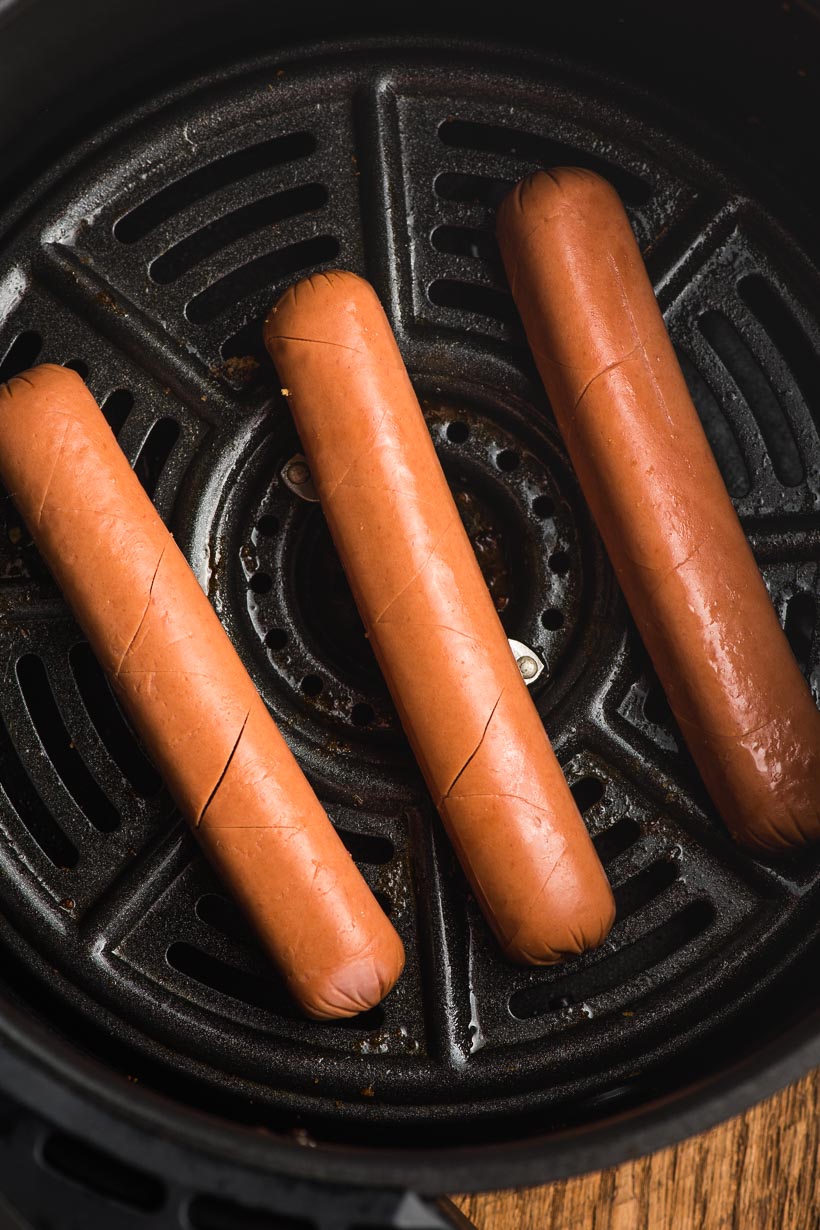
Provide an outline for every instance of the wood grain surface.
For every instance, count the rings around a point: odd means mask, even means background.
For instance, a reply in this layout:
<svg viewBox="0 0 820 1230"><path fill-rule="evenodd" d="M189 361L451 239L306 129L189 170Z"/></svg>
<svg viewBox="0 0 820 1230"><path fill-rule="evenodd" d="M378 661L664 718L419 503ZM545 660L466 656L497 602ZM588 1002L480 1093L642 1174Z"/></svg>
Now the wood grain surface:
<svg viewBox="0 0 820 1230"><path fill-rule="evenodd" d="M539 1188L452 1198L479 1230L817 1230L820 1225L820 1068L801 1081L735 1119L697 1137L643 1159L593 1174Z"/></svg>

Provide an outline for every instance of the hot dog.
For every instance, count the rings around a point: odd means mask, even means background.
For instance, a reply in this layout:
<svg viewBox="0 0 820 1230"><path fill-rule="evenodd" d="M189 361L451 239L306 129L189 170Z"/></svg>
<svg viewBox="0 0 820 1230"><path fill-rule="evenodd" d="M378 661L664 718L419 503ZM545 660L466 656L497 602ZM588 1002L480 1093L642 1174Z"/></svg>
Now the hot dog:
<svg viewBox="0 0 820 1230"><path fill-rule="evenodd" d="M820 716L795 661L717 467L672 348L626 214L614 190L602 178L583 170L563 168L537 174L519 184L500 206L497 231L507 274L535 359L582 486L635 619L685 739L715 805L736 840L770 853L820 838Z"/></svg>
<svg viewBox="0 0 820 1230"><path fill-rule="evenodd" d="M507 957L520 962L550 963L600 943L613 923L614 907L611 890L513 656L446 481L387 319L371 286L351 273L315 275L286 292L265 322L265 340L284 385L327 520L370 639L425 779L477 898Z"/></svg>
<svg viewBox="0 0 820 1230"><path fill-rule="evenodd" d="M140 736L210 859L240 902L304 1011L317 1018L351 1016L378 1003L399 976L404 961L401 941L367 887L275 725L191 569L139 483L89 391L74 371L44 364L0 387L0 474Z"/></svg>

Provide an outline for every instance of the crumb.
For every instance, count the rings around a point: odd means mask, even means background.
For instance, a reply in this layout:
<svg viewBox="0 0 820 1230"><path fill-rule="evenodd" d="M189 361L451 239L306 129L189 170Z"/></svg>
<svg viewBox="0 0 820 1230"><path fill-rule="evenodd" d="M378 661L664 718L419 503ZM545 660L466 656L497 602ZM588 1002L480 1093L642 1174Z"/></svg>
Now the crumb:
<svg viewBox="0 0 820 1230"><path fill-rule="evenodd" d="M289 389L285 388L281 388L280 392L282 396L286 398L290 396L290 392Z"/></svg>

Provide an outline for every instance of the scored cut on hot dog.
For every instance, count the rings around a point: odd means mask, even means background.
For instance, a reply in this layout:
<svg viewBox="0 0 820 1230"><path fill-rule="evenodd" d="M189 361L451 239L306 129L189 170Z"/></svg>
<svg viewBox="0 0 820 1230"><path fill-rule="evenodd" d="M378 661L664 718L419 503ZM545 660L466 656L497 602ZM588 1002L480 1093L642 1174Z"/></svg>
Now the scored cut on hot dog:
<svg viewBox="0 0 820 1230"><path fill-rule="evenodd" d="M197 580L128 463L97 404L76 372L44 364L0 386L0 474L129 716L203 848L240 903L304 1011L317 1018L349 1016L376 1005L399 977L404 957L401 941L361 876L284 741Z"/></svg>
<svg viewBox="0 0 820 1230"><path fill-rule="evenodd" d="M520 673L458 513L388 322L372 287L351 273L319 274L289 289L265 321L265 341L284 385L324 511L372 645L429 788L474 891L506 955L520 962L549 963L599 944L611 927L615 909L610 887Z"/></svg>
<svg viewBox="0 0 820 1230"><path fill-rule="evenodd" d="M503 202L498 215L497 232L506 271L541 376L574 465L639 630L706 787L733 836L752 847L771 852L820 837L820 715L790 649L718 469L679 366L625 211L614 189L600 177L583 169L559 168L524 179Z"/></svg>

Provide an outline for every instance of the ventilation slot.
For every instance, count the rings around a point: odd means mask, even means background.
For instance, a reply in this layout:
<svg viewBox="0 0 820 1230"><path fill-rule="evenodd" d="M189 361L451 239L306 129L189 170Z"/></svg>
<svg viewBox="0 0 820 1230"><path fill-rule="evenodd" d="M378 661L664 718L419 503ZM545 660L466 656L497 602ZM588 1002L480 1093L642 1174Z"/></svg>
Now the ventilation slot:
<svg viewBox="0 0 820 1230"><path fill-rule="evenodd" d="M677 355L680 366L716 461L728 490L732 498L741 498L748 494L751 486L749 473L736 437L709 385L688 356L678 349Z"/></svg>
<svg viewBox="0 0 820 1230"><path fill-rule="evenodd" d="M392 842L383 837L371 834L365 834L337 828L337 832L345 846L356 862L377 865L383 865L389 862L394 856L394 848Z"/></svg>
<svg viewBox="0 0 820 1230"><path fill-rule="evenodd" d="M811 649L817 618L815 597L809 591L800 591L791 597L786 607L785 632L795 657L802 672L807 675L811 665Z"/></svg>
<svg viewBox="0 0 820 1230"><path fill-rule="evenodd" d="M439 226L432 232L431 241L435 249L443 253L471 257L485 261L501 276L502 270L502 263L497 243L493 234L488 230L463 226Z"/></svg>
<svg viewBox="0 0 820 1230"><path fill-rule="evenodd" d="M435 177L434 190L440 198L459 203L480 204L490 209L495 210L514 185L512 180L502 179L472 174L464 174L452 172L444 172Z"/></svg>
<svg viewBox="0 0 820 1230"><path fill-rule="evenodd" d="M199 1196L191 1201L187 1211L187 1222L193 1230L313 1230L314 1223L299 1217L294 1217L259 1209L252 1209L234 1202L215 1197Z"/></svg>
<svg viewBox="0 0 820 1230"><path fill-rule="evenodd" d="M36 332L26 331L17 336L6 353L0 365L0 383L6 382L14 376L24 372L34 364L42 348L42 338Z"/></svg>
<svg viewBox="0 0 820 1230"><path fill-rule="evenodd" d="M613 890L616 904L616 918L620 921L637 912L654 899L679 878L679 869L677 864L669 860L660 860L639 873L627 879Z"/></svg>
<svg viewBox="0 0 820 1230"><path fill-rule="evenodd" d="M703 314L698 322L701 331L728 371L747 403L758 425L778 480L785 486L795 486L803 480L804 471L790 424L761 367L746 343L728 319L720 313L712 311Z"/></svg>
<svg viewBox="0 0 820 1230"><path fill-rule="evenodd" d="M277 282L295 273L329 261L338 255L340 248L337 238L327 235L321 235L263 255L224 276L190 300L186 308L186 316L194 324L204 324L215 319L235 303L264 288L274 297L274 287Z"/></svg>
<svg viewBox="0 0 820 1230"><path fill-rule="evenodd" d="M643 206L652 194L651 186L636 175L602 158L572 146L537 135L505 127L458 120L443 122L439 128L439 137L445 145L476 151L494 153L532 163L544 168L563 166L580 167L598 173L613 185L627 205Z"/></svg>
<svg viewBox="0 0 820 1230"><path fill-rule="evenodd" d="M320 184L308 184L275 194L244 206L203 227L172 247L150 265L149 272L154 281L161 284L171 283L219 250L264 228L273 226L291 217L317 210L326 204L328 193Z"/></svg>
<svg viewBox="0 0 820 1230"><path fill-rule="evenodd" d="M110 393L101 406L102 411L114 435L118 436L134 404L133 397L129 390L121 389Z"/></svg>
<svg viewBox="0 0 820 1230"><path fill-rule="evenodd" d="M88 716L107 752L138 796L148 798L157 794L162 784L159 775L142 751L135 736L126 721L111 691L101 667L88 644L82 641L72 647L69 654L70 667Z"/></svg>
<svg viewBox="0 0 820 1230"><path fill-rule="evenodd" d="M180 434L179 424L172 418L164 418L157 421L150 430L141 448L134 465L134 470L148 496L153 498L160 475Z"/></svg>
<svg viewBox="0 0 820 1230"><path fill-rule="evenodd" d="M74 745L64 723L49 683L46 669L40 658L32 653L19 658L16 669L20 688L30 716L47 756L66 789L91 824L100 832L112 832L119 827L118 813L91 774Z"/></svg>
<svg viewBox="0 0 820 1230"><path fill-rule="evenodd" d="M185 942L174 942L167 951L167 959L172 968L211 990L253 1007L288 1017L296 1017L296 1010L282 985L271 970L263 975L254 974L227 963ZM341 1027L373 1033L383 1025L384 1015L382 1008L376 1008L349 1019L322 1023L334 1027Z"/></svg>
<svg viewBox="0 0 820 1230"><path fill-rule="evenodd" d="M602 863L606 865L612 862L634 844L641 837L641 830L636 821L629 817L624 817L593 838L596 850Z"/></svg>
<svg viewBox="0 0 820 1230"><path fill-rule="evenodd" d="M509 1002L510 1012L518 1019L531 1019L576 1003L581 1003L619 987L638 975L645 972L684 948L705 931L714 922L715 910L709 901L699 900L690 903L666 921L609 957L601 959L586 969L562 978L528 987L514 993Z"/></svg>
<svg viewBox="0 0 820 1230"><path fill-rule="evenodd" d="M760 275L751 275L740 281L738 289L744 301L756 317L784 359L820 434L820 357L794 316L780 297Z"/></svg>
<svg viewBox="0 0 820 1230"><path fill-rule="evenodd" d="M258 945L249 927L234 904L218 894L208 893L199 898L195 908L197 916L210 927L235 942L250 947Z"/></svg>
<svg viewBox="0 0 820 1230"><path fill-rule="evenodd" d="M157 1179L70 1135L54 1132L46 1138L41 1151L41 1163L55 1173L97 1194L134 1209L150 1212L159 1210L165 1201L165 1189Z"/></svg>
<svg viewBox="0 0 820 1230"><path fill-rule="evenodd" d="M220 348L222 358L228 363L234 365L238 362L249 367L254 374L259 367L272 369L270 358L263 342L262 321L260 317L254 317L225 339Z"/></svg>
<svg viewBox="0 0 820 1230"><path fill-rule="evenodd" d="M179 212L212 193L257 173L311 154L316 148L315 138L310 133L297 133L278 137L243 149L205 166L176 181L123 216L114 226L114 234L121 242L132 243L141 239L152 230Z"/></svg>
<svg viewBox="0 0 820 1230"><path fill-rule="evenodd" d="M605 792L605 784L598 778L594 776L585 776L570 785L570 789L579 810L584 813L603 799Z"/></svg>
<svg viewBox="0 0 820 1230"><path fill-rule="evenodd" d="M505 323L517 323L518 315L510 295L505 291L501 291L484 285L449 279L441 279L433 282L429 287L428 296L431 302L437 306L473 313L494 318Z"/></svg>
<svg viewBox="0 0 820 1230"><path fill-rule="evenodd" d="M656 680L652 683L647 692L643 704L643 715L650 724L671 728L674 723L674 718L665 693L660 683Z"/></svg>
<svg viewBox="0 0 820 1230"><path fill-rule="evenodd" d="M78 851L55 821L35 790L11 740L4 722L0 719L0 784L20 821L49 860L57 867L70 869L76 867L78 860Z"/></svg>

